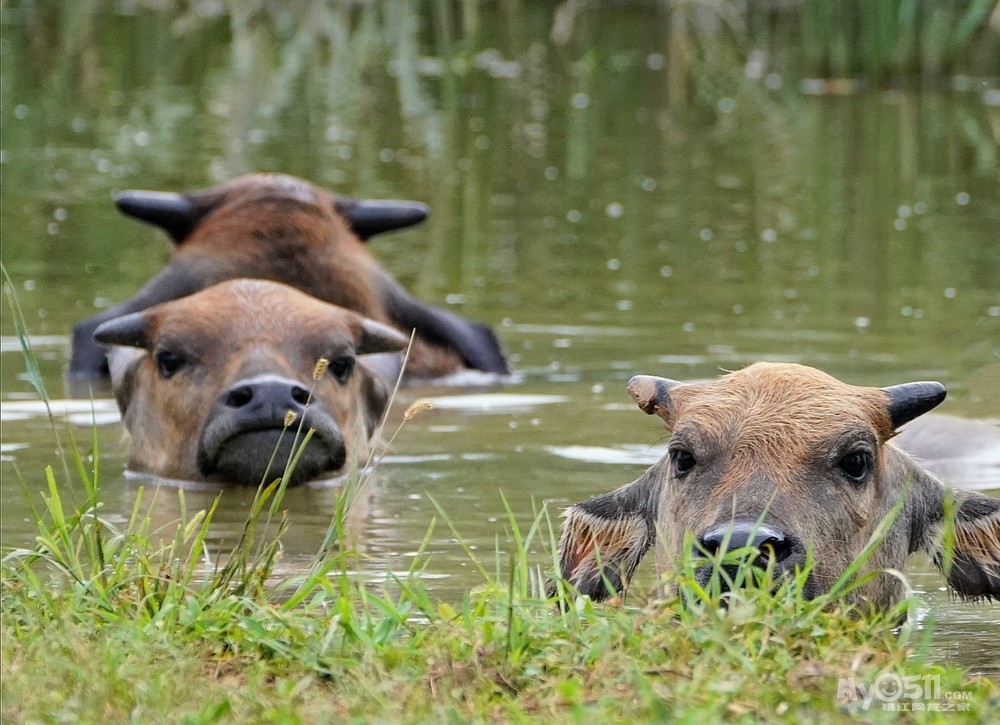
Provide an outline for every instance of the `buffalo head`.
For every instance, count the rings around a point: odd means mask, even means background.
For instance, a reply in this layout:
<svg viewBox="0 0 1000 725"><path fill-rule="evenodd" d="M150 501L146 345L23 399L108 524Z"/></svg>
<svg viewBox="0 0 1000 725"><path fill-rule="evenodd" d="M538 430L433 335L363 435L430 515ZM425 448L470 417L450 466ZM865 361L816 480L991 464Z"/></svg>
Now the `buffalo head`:
<svg viewBox="0 0 1000 725"><path fill-rule="evenodd" d="M757 562L785 575L803 566L810 550L815 561L803 590L808 597L828 590L863 551L883 521L892 521L867 563L867 571L902 570L910 553L925 550L947 573L949 583L960 595L1000 598L1000 501L980 494L957 493L953 521L946 518L948 496L940 483L890 440L899 426L937 406L946 395L939 383L921 382L882 388L849 386L815 369L799 365L759 363L712 382L689 384L648 376L634 377L628 388L641 410L661 417L670 433L666 456L632 484L567 509L560 549L562 574L582 592L600 598L623 587L646 550L657 540L663 564L680 561L686 541L693 540L697 553L712 555L734 548L753 547L758 553ZM885 572L857 589L853 597L884 609L902 596L902 583ZM954 526L953 558L944 557L941 541L942 529ZM711 569L703 566L697 577L706 581Z"/></svg>
<svg viewBox="0 0 1000 725"><path fill-rule="evenodd" d="M215 285L192 295L104 322L95 332L96 341L112 347L109 359L115 395L131 440L130 468L135 471L169 478L253 485L280 476L294 448L311 428L314 432L292 474L292 483L336 476L353 460L367 453L368 443L387 405L389 384L368 367L366 355L402 350L407 341L398 331L347 310L322 302L287 286L263 280L235 279Z"/></svg>

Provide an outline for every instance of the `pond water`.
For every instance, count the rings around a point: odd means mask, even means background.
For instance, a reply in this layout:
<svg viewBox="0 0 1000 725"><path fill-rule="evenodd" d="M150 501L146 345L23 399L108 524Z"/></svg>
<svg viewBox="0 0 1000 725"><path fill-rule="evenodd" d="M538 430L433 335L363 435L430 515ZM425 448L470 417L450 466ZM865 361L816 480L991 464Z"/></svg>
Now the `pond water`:
<svg viewBox="0 0 1000 725"><path fill-rule="evenodd" d="M507 507L523 532L544 506L555 522L562 507L632 480L665 450L663 428L633 407L623 385L636 372L693 380L762 359L806 362L852 383L877 385L936 378L950 389L944 413L995 421L1000 415L1000 107L995 84L966 79L959 88L871 91L844 96L813 95L793 77L749 78L743 67L712 68L682 97L671 89L656 20L640 7L599 12L565 43L550 39L551 7L540 3L515 14L484 7L476 33L465 37L448 18L378 2L351 10L308 10L175 18L122 5L80 2L47 13L32 6L3 9L2 259L25 318L58 430L88 448L96 422L107 518L121 521L131 510L140 484L125 477L120 425L107 388L71 389L63 382L71 323L133 294L169 257L165 237L115 213L109 195L123 188L178 190L204 187L250 171L284 171L349 195L423 200L433 211L425 226L371 241L376 256L417 296L495 326L517 371L512 381L490 388L406 388L389 420L391 434L409 403L429 397L435 405L403 425L352 520L370 578L409 569L433 519L424 574L435 595L451 599L482 582L466 546L491 570L511 547ZM2 319L2 545L7 548L32 542L29 501L38 502L48 464L66 486L52 427L27 374L7 305ZM952 600L931 567L914 561L913 585L925 592L937 655L985 672L1000 673L1000 609ZM333 509L334 491L309 488L288 493L291 523L282 566L294 570L318 547ZM246 491L225 493L211 537L217 550L231 544L250 500ZM952 482L998 493L1000 470L996 466L948 473ZM179 515L176 491L162 490L154 513L165 525ZM209 505L213 492L185 491L188 511Z"/></svg>

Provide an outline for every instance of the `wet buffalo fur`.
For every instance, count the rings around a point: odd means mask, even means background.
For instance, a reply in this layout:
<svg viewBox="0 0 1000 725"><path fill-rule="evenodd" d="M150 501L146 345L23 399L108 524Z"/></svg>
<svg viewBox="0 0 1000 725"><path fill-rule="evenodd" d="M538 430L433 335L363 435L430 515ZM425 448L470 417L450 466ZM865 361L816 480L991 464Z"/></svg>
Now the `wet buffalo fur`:
<svg viewBox="0 0 1000 725"><path fill-rule="evenodd" d="M130 299L74 326L71 360L68 375L71 379L93 379L108 373L105 352L92 338L94 330L108 320L190 294L227 279L243 277L267 278L290 285L326 302L337 304L416 336L407 371L414 378L438 378L467 368L505 375L509 369L495 334L487 327L412 298L388 272L381 268L364 243L370 236L420 223L428 213L422 203L362 200L336 196L305 181L281 174L258 174L241 177L219 186L186 194L127 190L115 199L121 212L161 228L173 239L172 261Z"/></svg>
<svg viewBox="0 0 1000 725"><path fill-rule="evenodd" d="M779 575L803 566L811 549L815 562L804 587L810 598L831 588L901 500L903 504L863 570L881 573L851 592L852 601L884 610L902 597L904 584L886 570L902 571L910 553L925 551L946 576L949 586L963 598L1000 599L1000 500L977 493L950 491L890 440L898 427L938 405L946 394L940 383L910 383L882 389L850 386L819 371L799 365L759 363L711 382L688 384L647 376L633 377L628 389L641 409L662 418L671 434L666 455L635 482L567 509L559 549L562 576L584 594L600 600L623 591L642 556L656 543L660 568L668 570L681 559L685 536L693 535L699 550L718 540L719 530L746 531L758 526L769 535L749 542L761 551L761 564L771 555ZM697 575L707 580L706 566Z"/></svg>
<svg viewBox="0 0 1000 725"><path fill-rule="evenodd" d="M390 388L383 376L372 371L370 362L403 349L409 340L396 329L316 299L285 285L263 280L229 280L183 298L161 304L105 322L95 331L96 340L110 347L109 358L113 389L131 442L129 469L162 478L254 486L281 476L296 436L315 431L291 477L291 484L337 476L367 455L369 443L388 403Z"/></svg>

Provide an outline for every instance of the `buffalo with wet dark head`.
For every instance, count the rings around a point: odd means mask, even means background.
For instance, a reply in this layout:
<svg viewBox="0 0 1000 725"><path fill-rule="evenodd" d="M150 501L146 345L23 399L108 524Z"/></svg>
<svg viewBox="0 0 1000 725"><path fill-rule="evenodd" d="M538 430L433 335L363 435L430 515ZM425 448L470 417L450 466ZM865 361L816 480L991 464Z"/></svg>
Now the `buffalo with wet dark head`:
<svg viewBox="0 0 1000 725"><path fill-rule="evenodd" d="M279 174L256 174L241 177L216 187L190 193L126 191L115 198L121 212L161 228L173 239L172 260L131 299L75 326L69 377L76 379L96 378L107 372L104 351L92 341L93 332L103 322L169 300L176 299L230 278L249 277L269 279L288 284L324 301L350 309L416 336L406 373L415 378L438 378L467 368L504 375L509 370L497 338L488 327L415 300L377 262L364 243L370 236L418 224L427 216L426 206L414 202L361 200L335 195L298 178Z"/></svg>
<svg viewBox="0 0 1000 725"><path fill-rule="evenodd" d="M903 595L903 583L889 572L903 570L910 553L928 552L956 593L969 598L1000 598L1000 500L973 492L949 492L891 440L899 427L938 405L946 395L940 383L918 382L883 388L849 386L815 369L799 365L759 363L711 382L689 384L648 376L633 377L628 389L641 409L662 418L670 432L667 454L634 483L568 508L559 549L562 575L581 592L599 600L623 589L643 555L656 542L663 569L681 560L685 544L693 535L695 553L712 555L744 546L758 550L761 566L772 565L779 575L792 573L805 564L810 550L815 558L803 592L810 597L829 590L866 547L883 520L892 522L866 564L868 572L882 572L853 591L853 601L880 608L889 607ZM941 537L953 528L950 556ZM712 569L706 565L696 572L704 584Z"/></svg>
<svg viewBox="0 0 1000 725"><path fill-rule="evenodd" d="M131 443L129 466L132 471L165 478L249 485L280 476L295 446L309 429L314 431L292 474L291 484L338 476L367 455L369 442L387 406L391 384L370 361L403 349L409 341L399 331L351 311L325 303L288 286L264 280L229 280L188 296L107 321L96 329L95 340L110 347L109 359L113 388Z"/></svg>

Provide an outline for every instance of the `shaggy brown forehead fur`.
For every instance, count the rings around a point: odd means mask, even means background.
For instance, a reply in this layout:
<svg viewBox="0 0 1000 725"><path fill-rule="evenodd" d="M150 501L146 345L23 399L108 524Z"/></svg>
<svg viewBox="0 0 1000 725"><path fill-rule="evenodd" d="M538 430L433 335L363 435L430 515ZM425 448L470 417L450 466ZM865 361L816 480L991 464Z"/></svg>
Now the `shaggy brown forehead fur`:
<svg viewBox="0 0 1000 725"><path fill-rule="evenodd" d="M195 197L200 197L216 208L230 204L237 205L257 203L264 199L271 200L281 199L295 201L308 205L314 205L328 211L332 203L332 198L328 193L321 191L305 180L282 174L255 174L240 177L218 187L196 193Z"/></svg>
<svg viewBox="0 0 1000 725"><path fill-rule="evenodd" d="M366 274L375 263L362 241L352 233L346 220L336 209L336 200L331 194L301 179L280 174L255 174L237 178L223 185L189 194L199 220L192 230L172 247L172 258L196 264L208 285L229 277L261 276L290 284L336 304L345 304L370 316L374 305ZM335 279L334 292L323 290Z"/></svg>
<svg viewBox="0 0 1000 725"><path fill-rule="evenodd" d="M271 341L277 344L284 340L300 340L311 332L333 333L335 323L344 326L353 333L360 325L361 318L349 311L333 307L289 286L269 281L241 279L225 282L194 295L151 308L148 312L150 338L177 338L192 344L200 342L205 346L236 345L242 340Z"/></svg>
<svg viewBox="0 0 1000 725"><path fill-rule="evenodd" d="M758 363L711 382L679 385L670 390L670 410L665 418L670 429L691 421L707 436L762 448L778 448L786 456L790 453L805 455L814 450L816 441L828 439L831 433L851 428L851 423L870 427L882 443L894 434L887 410L888 396L881 388L850 386L818 370L795 364Z"/></svg>
<svg viewBox="0 0 1000 725"><path fill-rule="evenodd" d="M222 186L194 193L196 207L208 209L207 215L189 235L172 248L172 257L196 265L207 286L228 278L258 276L289 284L327 302L347 307L373 319L388 321L372 278L377 264L365 245L350 229L346 220L335 208L336 200L331 194L303 180L280 174L256 174L236 179Z"/></svg>

